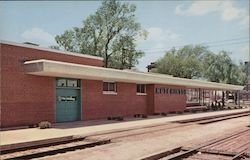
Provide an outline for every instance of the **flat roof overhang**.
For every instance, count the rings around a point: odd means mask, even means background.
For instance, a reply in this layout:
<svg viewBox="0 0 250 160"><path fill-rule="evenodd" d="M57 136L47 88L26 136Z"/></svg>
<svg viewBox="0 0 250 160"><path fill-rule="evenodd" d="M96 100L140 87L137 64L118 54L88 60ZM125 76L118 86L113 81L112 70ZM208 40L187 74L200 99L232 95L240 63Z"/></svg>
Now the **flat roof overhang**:
<svg viewBox="0 0 250 160"><path fill-rule="evenodd" d="M167 75L152 73L131 71L127 70L122 70L107 68L85 65L63 62L59 61L55 61L43 59L28 61L24 63L25 65L25 70L27 74L42 76L57 77L62 77L82 79L97 80L107 81L124 82L131 83L154 84L172 85L181 86L189 88L200 88L218 90L242 90L243 86L234 85L218 83L210 82L199 80L180 78L174 77Z"/></svg>

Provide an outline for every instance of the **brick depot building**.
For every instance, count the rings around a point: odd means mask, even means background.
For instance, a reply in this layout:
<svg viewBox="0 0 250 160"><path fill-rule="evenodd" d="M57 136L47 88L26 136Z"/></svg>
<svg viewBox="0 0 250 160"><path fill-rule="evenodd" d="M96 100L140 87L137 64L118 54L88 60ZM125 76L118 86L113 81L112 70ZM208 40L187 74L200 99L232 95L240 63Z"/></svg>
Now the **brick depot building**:
<svg viewBox="0 0 250 160"><path fill-rule="evenodd" d="M0 98L1 106L1 127L6 127L28 125L36 124L42 121L49 121L53 123L106 118L114 116L132 116L136 114L141 114L166 113L176 111L183 111L186 107L186 103L187 99L186 92L188 88L212 90L228 90L237 91L242 90L242 86L215 83L197 80L183 79L165 75L124 70L118 70L103 67L103 58L76 53L67 52L44 48L36 46L3 41L0 42L0 59L1 66L0 70L1 86Z"/></svg>

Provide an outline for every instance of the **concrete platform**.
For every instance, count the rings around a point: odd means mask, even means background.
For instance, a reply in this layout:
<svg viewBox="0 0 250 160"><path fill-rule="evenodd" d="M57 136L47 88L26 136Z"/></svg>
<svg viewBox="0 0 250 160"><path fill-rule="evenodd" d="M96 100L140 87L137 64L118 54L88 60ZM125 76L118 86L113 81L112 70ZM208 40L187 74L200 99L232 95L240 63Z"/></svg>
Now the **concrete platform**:
<svg viewBox="0 0 250 160"><path fill-rule="evenodd" d="M7 145L11 145L15 146L15 144L24 143L30 143L34 141L47 140L47 139L60 138L76 135L80 135L81 137L117 131L124 130L141 127L141 128L152 125L158 125L164 123L194 118L197 118L207 116L221 115L231 113L237 113L247 111L249 111L249 108L245 109L241 109L223 111L209 112L200 113L192 114L188 114L172 116L162 117L158 116L158 118L152 117L147 118L149 119L137 119L133 118L127 119L121 122L115 121L102 120L88 121L84 121L69 123L62 123L54 125L53 128L47 129L32 128L26 129L13 130L5 131L1 131L0 136L0 140L1 146Z"/></svg>

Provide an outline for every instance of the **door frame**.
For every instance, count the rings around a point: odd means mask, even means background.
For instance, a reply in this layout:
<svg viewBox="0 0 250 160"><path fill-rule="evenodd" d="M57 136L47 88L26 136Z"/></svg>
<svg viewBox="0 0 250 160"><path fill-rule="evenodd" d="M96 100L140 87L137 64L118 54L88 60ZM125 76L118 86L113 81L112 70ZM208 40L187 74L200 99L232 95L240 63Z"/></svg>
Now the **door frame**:
<svg viewBox="0 0 250 160"><path fill-rule="evenodd" d="M80 115L79 117L80 119L76 121L82 121L83 119L82 111L83 113L82 104L82 80L80 79L69 78L61 77L56 77L54 80L54 97L55 95L54 104L54 122L57 123L61 123L59 122L57 122L56 119L57 114L56 110L57 104L56 106L57 96L57 88L63 88L68 89L66 88L71 89L75 89L79 90L80 94L79 92L80 99L79 99ZM78 80L79 82L80 87L57 87L57 80L59 79L74 80ZM61 122L63 123L68 123L66 122Z"/></svg>

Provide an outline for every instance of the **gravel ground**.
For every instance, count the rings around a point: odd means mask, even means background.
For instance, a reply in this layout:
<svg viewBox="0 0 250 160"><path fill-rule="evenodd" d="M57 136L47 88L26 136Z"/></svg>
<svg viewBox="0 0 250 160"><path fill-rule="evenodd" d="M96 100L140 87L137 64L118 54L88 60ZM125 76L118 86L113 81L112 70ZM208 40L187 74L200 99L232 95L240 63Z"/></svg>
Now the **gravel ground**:
<svg viewBox="0 0 250 160"><path fill-rule="evenodd" d="M198 145L219 137L234 133L246 128L247 125L249 125L250 121L249 117L243 117L239 118L223 121L209 124L205 125L200 125L196 124L179 127L170 128L166 126L166 129L161 127L158 131L153 131L149 128L140 132L138 131L133 131L122 133L112 134L103 136L95 136L89 138L108 138L117 137L112 139L112 143L106 145L80 150L59 154L52 156L45 157L39 159L55 160L53 159L68 160L112 160L128 160L139 159L144 156L158 152L163 151L181 146L190 147L194 147ZM126 135L131 135L127 137Z"/></svg>

